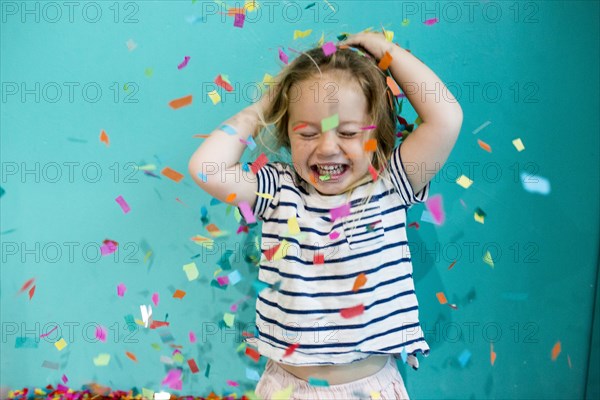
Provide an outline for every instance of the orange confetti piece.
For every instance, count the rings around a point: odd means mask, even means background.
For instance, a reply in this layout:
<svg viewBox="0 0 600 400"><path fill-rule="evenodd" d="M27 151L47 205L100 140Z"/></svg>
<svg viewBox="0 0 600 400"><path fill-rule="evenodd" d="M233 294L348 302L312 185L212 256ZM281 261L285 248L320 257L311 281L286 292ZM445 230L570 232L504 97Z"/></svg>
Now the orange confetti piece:
<svg viewBox="0 0 600 400"><path fill-rule="evenodd" d="M207 231L212 234L215 233L219 233L220 231L220 229L213 223L210 224L206 226L206 228Z"/></svg>
<svg viewBox="0 0 600 400"><path fill-rule="evenodd" d="M283 357L286 357L292 354L300 345L299 343L295 343L287 347L285 353Z"/></svg>
<svg viewBox="0 0 600 400"><path fill-rule="evenodd" d="M160 321L152 320L152 321L149 326L150 329L155 329L162 326L169 326L170 323L165 321Z"/></svg>
<svg viewBox="0 0 600 400"><path fill-rule="evenodd" d="M388 86L391 90L393 95L396 96L400 95L400 89L396 82L394 81L392 77L388 76L386 79L387 84Z"/></svg>
<svg viewBox="0 0 600 400"><path fill-rule="evenodd" d="M236 193L231 193L226 197L225 201L228 202L233 202L233 201L236 197Z"/></svg>
<svg viewBox="0 0 600 400"><path fill-rule="evenodd" d="M355 292L360 288L366 284L367 280L366 274L362 273L360 273L355 280L352 291Z"/></svg>
<svg viewBox="0 0 600 400"><path fill-rule="evenodd" d="M183 180L184 175L168 167L165 167L161 172L162 174L168 178L173 180L173 181L177 182L181 181L182 178Z"/></svg>
<svg viewBox="0 0 600 400"><path fill-rule="evenodd" d="M490 146L486 143L479 139L478 138L478 143L481 148L491 153L492 151Z"/></svg>
<svg viewBox="0 0 600 400"><path fill-rule="evenodd" d="M173 295L173 298L177 298L182 299L186 294L186 292L181 290L177 289Z"/></svg>
<svg viewBox="0 0 600 400"><path fill-rule="evenodd" d="M317 183L316 178L317 177L313 174L311 174L309 178L312 182L314 184L316 184Z"/></svg>
<svg viewBox="0 0 600 400"><path fill-rule="evenodd" d="M386 51L385 55L382 57L378 65L380 69L385 71L386 70L388 69L392 61L392 56Z"/></svg>
<svg viewBox="0 0 600 400"><path fill-rule="evenodd" d="M187 96L172 100L173 101L169 102L169 106L174 109L178 109L189 105L192 103L192 95Z"/></svg>
<svg viewBox="0 0 600 400"><path fill-rule="evenodd" d="M437 298L440 304L444 304L448 303L448 302L446 298L444 293L443 292L440 292L436 293Z"/></svg>
<svg viewBox="0 0 600 400"><path fill-rule="evenodd" d="M242 6L242 8L236 8L232 7L227 10L228 11L227 15L230 16L234 16L237 14L245 14L245 10Z"/></svg>
<svg viewBox="0 0 600 400"><path fill-rule="evenodd" d="M108 146L109 144L109 138L105 131L103 130L102 129L100 136L100 141L104 143Z"/></svg>
<svg viewBox="0 0 600 400"><path fill-rule="evenodd" d="M35 280L35 278L32 278L25 282L25 283L21 288L19 292L23 292L29 288Z"/></svg>
<svg viewBox="0 0 600 400"><path fill-rule="evenodd" d="M29 290L28 295L29 293L29 299L31 300L34 294L36 286L35 285Z"/></svg>
<svg viewBox="0 0 600 400"><path fill-rule="evenodd" d="M493 366L495 362L497 356L493 349L493 343L491 343L491 348L490 357L491 365Z"/></svg>
<svg viewBox="0 0 600 400"><path fill-rule="evenodd" d="M260 354L254 349L250 347L246 347L245 352L245 354L256 362L258 362L260 358Z"/></svg>
<svg viewBox="0 0 600 400"><path fill-rule="evenodd" d="M364 304L360 304L360 305L348 308L342 309L340 311L341 316L344 318L352 318L359 315L363 314L364 310Z"/></svg>
<svg viewBox="0 0 600 400"><path fill-rule="evenodd" d="M560 353L561 351L561 343L559 340L553 347L551 356L553 361L555 361Z"/></svg>
<svg viewBox="0 0 600 400"><path fill-rule="evenodd" d="M453 269L453 267L456 263L456 261L452 262L452 263L448 268L449 271L452 267Z"/></svg>
<svg viewBox="0 0 600 400"><path fill-rule="evenodd" d="M364 150L367 151L375 151L377 147L377 140L375 139L370 139L366 141L364 145Z"/></svg>
<svg viewBox="0 0 600 400"><path fill-rule="evenodd" d="M196 134L192 136L195 138L207 138L211 135L209 134Z"/></svg>
<svg viewBox="0 0 600 400"><path fill-rule="evenodd" d="M126 355L129 359L130 359L135 362L139 362L138 361L136 357L133 353L125 351Z"/></svg>

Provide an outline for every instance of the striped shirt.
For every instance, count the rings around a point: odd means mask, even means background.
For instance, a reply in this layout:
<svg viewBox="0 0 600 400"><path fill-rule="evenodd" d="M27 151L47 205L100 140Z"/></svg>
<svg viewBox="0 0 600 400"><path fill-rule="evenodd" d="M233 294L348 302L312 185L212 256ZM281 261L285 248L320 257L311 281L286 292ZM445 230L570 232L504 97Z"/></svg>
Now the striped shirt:
<svg viewBox="0 0 600 400"><path fill-rule="evenodd" d="M263 222L261 248L264 252L279 245L280 256L261 257L258 280L274 286L261 290L256 300L256 337L244 340L256 347L261 355L289 365L324 365L352 363L374 354L391 354L396 358L404 357L414 369L418 369L417 352L428 357L429 349L419 322L417 297L414 288L411 259L406 232L406 212L411 205L427 200L430 183L418 193L413 193L400 158L400 146L396 147L381 176L354 189L348 199L348 193L330 196L321 195L311 184L300 178L291 166L280 162L267 163L257 172L258 192L268 194L273 198L258 196L253 211L256 217ZM349 203L349 215L332 219L330 210ZM288 220L295 218L301 233L290 234ZM360 274L366 275L366 283L353 290ZM297 346L291 355L283 356L291 345ZM372 192L369 203L363 204ZM323 263L317 260L323 254Z"/></svg>

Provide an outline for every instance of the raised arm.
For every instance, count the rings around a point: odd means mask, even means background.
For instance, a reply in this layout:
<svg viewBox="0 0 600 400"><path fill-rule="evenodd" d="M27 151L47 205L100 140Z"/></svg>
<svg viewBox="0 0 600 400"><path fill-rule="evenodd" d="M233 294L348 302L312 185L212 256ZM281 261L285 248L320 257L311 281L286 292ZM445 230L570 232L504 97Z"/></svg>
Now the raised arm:
<svg viewBox="0 0 600 400"><path fill-rule="evenodd" d="M195 182L212 196L224 202L230 193L236 193L236 198L228 203L237 206L240 201L247 201L252 208L256 199L257 183L256 178L252 172L243 171L240 160L247 145L240 140L246 140L257 133L258 127L258 113L265 102L262 101L247 107L218 126L195 151L189 160L188 169Z"/></svg>
<svg viewBox="0 0 600 400"><path fill-rule="evenodd" d="M462 125L463 117L462 110L458 102L434 72L409 52L386 40L383 34L372 32L363 32L351 36L340 44L362 46L378 60L382 59L387 51L393 58L389 67L394 78L423 122L403 141L400 151L407 177L415 193L419 192L435 175L443 166L456 142Z"/></svg>

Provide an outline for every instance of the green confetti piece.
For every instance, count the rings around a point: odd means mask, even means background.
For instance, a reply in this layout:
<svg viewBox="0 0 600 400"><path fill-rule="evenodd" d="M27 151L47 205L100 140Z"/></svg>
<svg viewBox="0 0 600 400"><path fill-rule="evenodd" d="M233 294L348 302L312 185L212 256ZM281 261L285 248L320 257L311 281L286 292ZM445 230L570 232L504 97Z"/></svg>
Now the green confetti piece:
<svg viewBox="0 0 600 400"><path fill-rule="evenodd" d="M337 113L329 117L325 118L321 120L321 124L322 132L326 132L337 127L339 124L339 117Z"/></svg>
<svg viewBox="0 0 600 400"><path fill-rule="evenodd" d="M206 376L208 379L209 375L211 366L212 365L208 364L207 367L205 374L205 378Z"/></svg>
<svg viewBox="0 0 600 400"><path fill-rule="evenodd" d="M329 386L329 384L327 380L318 379L310 377L309 378L309 385L316 386L330 387Z"/></svg>
<svg viewBox="0 0 600 400"><path fill-rule="evenodd" d="M327 175L319 176L319 179L322 181L326 181L331 179L331 177L328 173Z"/></svg>

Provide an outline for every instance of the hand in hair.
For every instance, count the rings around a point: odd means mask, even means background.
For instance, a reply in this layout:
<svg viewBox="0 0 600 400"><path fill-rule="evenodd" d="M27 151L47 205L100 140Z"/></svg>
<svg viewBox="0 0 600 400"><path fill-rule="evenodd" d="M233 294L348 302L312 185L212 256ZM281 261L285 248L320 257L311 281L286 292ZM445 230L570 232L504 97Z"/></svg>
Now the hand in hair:
<svg viewBox="0 0 600 400"><path fill-rule="evenodd" d="M376 60L380 60L384 56L386 51L391 52L391 49L394 44L391 42L387 41L383 33L373 32L362 32L351 35L339 43L339 45L346 45L361 48L373 56Z"/></svg>

